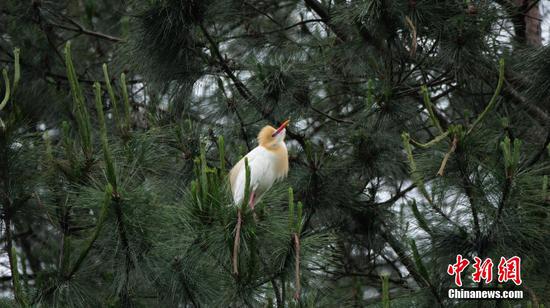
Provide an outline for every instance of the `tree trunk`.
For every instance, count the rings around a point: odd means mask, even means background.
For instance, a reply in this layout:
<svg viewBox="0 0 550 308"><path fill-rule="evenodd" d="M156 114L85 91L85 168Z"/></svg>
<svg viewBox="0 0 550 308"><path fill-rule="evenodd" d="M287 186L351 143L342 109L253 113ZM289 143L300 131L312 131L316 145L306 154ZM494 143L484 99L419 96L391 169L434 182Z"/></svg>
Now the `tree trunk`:
<svg viewBox="0 0 550 308"><path fill-rule="evenodd" d="M516 15L513 17L516 34L516 38L520 43L524 43L530 46L541 46L542 42L541 33L541 15L539 5L539 1L535 0L514 0L515 4L517 7Z"/></svg>

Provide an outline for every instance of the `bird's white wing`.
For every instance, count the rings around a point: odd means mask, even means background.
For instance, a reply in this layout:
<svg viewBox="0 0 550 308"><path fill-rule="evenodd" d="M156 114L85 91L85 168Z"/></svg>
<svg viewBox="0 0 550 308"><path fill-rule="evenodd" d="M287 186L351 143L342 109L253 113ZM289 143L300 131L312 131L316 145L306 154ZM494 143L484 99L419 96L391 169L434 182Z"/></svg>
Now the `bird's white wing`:
<svg viewBox="0 0 550 308"><path fill-rule="evenodd" d="M268 189L273 183L275 179L272 170L272 154L264 148L260 146L258 146L246 155L250 169L250 185L251 191L262 192ZM231 171L232 183L232 191L235 205L239 205L243 202L246 178L245 177L245 172L244 157L235 166Z"/></svg>

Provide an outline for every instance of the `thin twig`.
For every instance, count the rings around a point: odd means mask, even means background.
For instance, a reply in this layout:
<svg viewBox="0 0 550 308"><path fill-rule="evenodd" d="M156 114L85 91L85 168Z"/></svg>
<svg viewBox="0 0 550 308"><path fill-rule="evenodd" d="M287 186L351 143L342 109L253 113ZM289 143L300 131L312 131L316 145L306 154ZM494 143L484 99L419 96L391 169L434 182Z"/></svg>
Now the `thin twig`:
<svg viewBox="0 0 550 308"><path fill-rule="evenodd" d="M295 289L294 299L299 300L300 298L301 291L300 270L300 239L298 234L294 233L293 235L295 252L295 285L296 291Z"/></svg>
<svg viewBox="0 0 550 308"><path fill-rule="evenodd" d="M242 213L240 208L238 208L237 211L237 221L235 235L234 243L232 260L233 266L233 273L234 275L238 275L238 257L240 242L240 237L242 221Z"/></svg>
<svg viewBox="0 0 550 308"><path fill-rule="evenodd" d="M352 121L341 119L336 118L324 112L317 109L311 105L310 104L310 108L314 111L330 119L339 123L354 124L354 122Z"/></svg>
<svg viewBox="0 0 550 308"><path fill-rule="evenodd" d="M248 37L253 37L267 35L285 31L294 28L298 26L304 25L308 23L321 22L324 20L322 19L311 19L307 20L304 20L291 25L280 29L270 31L262 32L258 32L253 34L249 34L237 35L224 38L224 40L229 40Z"/></svg>
<svg viewBox="0 0 550 308"><path fill-rule="evenodd" d="M72 19L66 16L62 15L63 20L64 19L76 27L76 29L59 24L54 23L50 22L48 23L56 27L67 30L77 32L88 35L104 39L109 41L118 43L119 42L123 42L124 40L118 37L86 29L86 28L79 23Z"/></svg>
<svg viewBox="0 0 550 308"><path fill-rule="evenodd" d="M446 153L439 169L437 173L438 176L442 176L444 175L444 171L448 160L450 156L456 149L458 143L458 139L457 136L454 136L451 147L447 153Z"/></svg>

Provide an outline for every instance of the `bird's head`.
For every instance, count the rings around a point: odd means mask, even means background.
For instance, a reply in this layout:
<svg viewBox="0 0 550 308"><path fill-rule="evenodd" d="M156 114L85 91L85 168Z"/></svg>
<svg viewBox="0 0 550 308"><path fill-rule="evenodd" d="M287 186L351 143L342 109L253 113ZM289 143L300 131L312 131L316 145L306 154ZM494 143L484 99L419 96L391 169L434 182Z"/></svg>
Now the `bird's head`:
<svg viewBox="0 0 550 308"><path fill-rule="evenodd" d="M276 130L273 126L268 125L262 128L258 135L258 144L268 149L275 149L283 144L286 133L286 127L290 121L286 119Z"/></svg>

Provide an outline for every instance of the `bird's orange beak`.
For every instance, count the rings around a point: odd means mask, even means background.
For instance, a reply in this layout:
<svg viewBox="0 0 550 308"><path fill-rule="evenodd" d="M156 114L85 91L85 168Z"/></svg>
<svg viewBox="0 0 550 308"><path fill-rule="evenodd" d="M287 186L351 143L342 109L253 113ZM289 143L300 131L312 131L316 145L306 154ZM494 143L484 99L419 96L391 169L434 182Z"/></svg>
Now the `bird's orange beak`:
<svg viewBox="0 0 550 308"><path fill-rule="evenodd" d="M289 124L290 120L288 119L282 123L276 130L272 135L272 137L274 137L278 135L283 129L285 129L288 124Z"/></svg>

